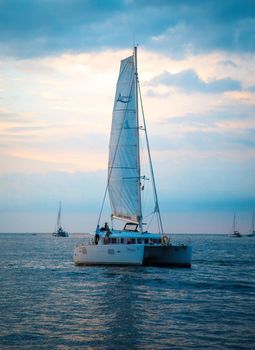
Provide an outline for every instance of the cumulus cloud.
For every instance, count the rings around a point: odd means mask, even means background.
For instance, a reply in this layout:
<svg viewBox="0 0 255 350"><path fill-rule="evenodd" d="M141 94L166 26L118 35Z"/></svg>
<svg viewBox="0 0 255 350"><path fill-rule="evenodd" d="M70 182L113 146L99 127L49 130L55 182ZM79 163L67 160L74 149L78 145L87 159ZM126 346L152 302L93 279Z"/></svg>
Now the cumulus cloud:
<svg viewBox="0 0 255 350"><path fill-rule="evenodd" d="M248 128L252 125L255 125L255 124L253 111L255 107L247 105L247 106L242 105L237 104L233 105L225 105L224 107L202 113L189 113L166 119L165 122L173 124L174 123L184 123L187 125L194 125L194 123L200 125L202 124L208 126L214 126L221 122L222 123L228 122L233 123L239 122L243 124Z"/></svg>
<svg viewBox="0 0 255 350"><path fill-rule="evenodd" d="M238 65L234 62L231 60L224 60L217 62L222 65L227 67L231 67L236 68Z"/></svg>
<svg viewBox="0 0 255 350"><path fill-rule="evenodd" d="M150 98L152 97L152 98L156 97L154 98L166 98L170 96L170 93L168 92L163 93L155 91L156 90L150 89L146 92L146 96Z"/></svg>
<svg viewBox="0 0 255 350"><path fill-rule="evenodd" d="M230 78L217 79L206 82L202 80L194 70L188 69L189 70L182 71L178 73L174 73L164 72L158 76L154 77L148 84L156 86L161 84L169 86L172 86L187 90L187 91L192 92L217 93L221 93L227 91L241 91L241 82Z"/></svg>
<svg viewBox="0 0 255 350"><path fill-rule="evenodd" d="M219 0L173 1L121 1L113 0L105 2L99 0L81 1L83 0L51 1L27 0L2 0L0 4L0 37L2 54L8 54L27 57L53 54L57 52L76 51L87 51L104 48L109 46L117 48L131 46L134 40L143 44L144 46L167 52L177 57L191 51L196 52L206 52L217 50L254 52L255 5L253 0L246 0L245 7L241 0L236 0L224 2Z"/></svg>

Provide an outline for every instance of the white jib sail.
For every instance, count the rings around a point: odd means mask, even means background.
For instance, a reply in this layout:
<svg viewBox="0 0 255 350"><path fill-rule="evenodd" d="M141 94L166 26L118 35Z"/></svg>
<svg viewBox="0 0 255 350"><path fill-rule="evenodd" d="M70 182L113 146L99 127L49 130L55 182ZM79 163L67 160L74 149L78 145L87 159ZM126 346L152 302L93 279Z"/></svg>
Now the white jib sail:
<svg viewBox="0 0 255 350"><path fill-rule="evenodd" d="M140 176L139 171L138 136L138 129L136 113L135 88L135 76L134 57L131 56L121 61L119 76L117 84L113 112L109 151L108 176L108 188L113 217L139 223L140 218L139 205Z"/></svg>

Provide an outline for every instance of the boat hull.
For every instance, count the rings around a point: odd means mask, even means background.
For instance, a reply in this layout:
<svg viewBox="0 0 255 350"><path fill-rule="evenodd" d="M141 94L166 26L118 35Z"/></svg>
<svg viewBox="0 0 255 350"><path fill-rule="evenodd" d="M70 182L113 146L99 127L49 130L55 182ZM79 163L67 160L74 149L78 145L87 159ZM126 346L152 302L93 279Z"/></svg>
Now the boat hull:
<svg viewBox="0 0 255 350"><path fill-rule="evenodd" d="M168 266L187 267L191 267L192 253L192 247L183 245L177 246L170 245L166 246L162 245L148 246L139 244L125 245L121 244L107 245L89 245L81 244L76 247L74 253L74 261L76 265L133 265L156 266Z"/></svg>
<svg viewBox="0 0 255 350"><path fill-rule="evenodd" d="M69 237L68 233L64 231L60 233L56 232L55 231L52 235L55 237Z"/></svg>
<svg viewBox="0 0 255 350"><path fill-rule="evenodd" d="M75 247L74 256L74 261L76 265L143 265L144 245L122 245L117 244L115 245L79 245Z"/></svg>
<svg viewBox="0 0 255 350"><path fill-rule="evenodd" d="M145 246L143 263L144 265L159 266L166 266L187 267L191 267L192 257L192 246L182 245L175 246L173 245L169 245L167 246Z"/></svg>

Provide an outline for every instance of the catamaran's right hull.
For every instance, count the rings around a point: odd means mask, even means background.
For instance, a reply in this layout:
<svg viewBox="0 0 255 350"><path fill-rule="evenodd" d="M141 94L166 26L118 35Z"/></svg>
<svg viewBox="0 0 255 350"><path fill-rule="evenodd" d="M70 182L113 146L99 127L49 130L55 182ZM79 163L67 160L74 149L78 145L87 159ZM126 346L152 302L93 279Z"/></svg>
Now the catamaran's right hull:
<svg viewBox="0 0 255 350"><path fill-rule="evenodd" d="M144 253L143 265L164 266L188 267L191 267L192 257L192 246L180 245L176 246L172 245L166 246L156 246L150 245L152 246L145 246Z"/></svg>

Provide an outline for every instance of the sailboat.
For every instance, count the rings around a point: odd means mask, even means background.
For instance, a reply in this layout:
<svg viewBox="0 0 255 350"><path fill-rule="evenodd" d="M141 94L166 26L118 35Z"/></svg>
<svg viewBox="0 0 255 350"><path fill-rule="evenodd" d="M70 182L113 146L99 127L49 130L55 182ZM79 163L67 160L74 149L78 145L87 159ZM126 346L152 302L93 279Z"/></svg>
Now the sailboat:
<svg viewBox="0 0 255 350"><path fill-rule="evenodd" d="M112 121L109 150L108 171L107 184L95 234L90 242L81 243L76 246L74 252L74 261L76 265L142 265L191 267L192 257L192 246L183 244L173 245L168 235L164 233L159 207L158 197L156 187L142 102L137 69L137 47L134 47L133 54L121 61L119 75L117 83L112 117ZM142 132L146 143L146 151L148 158L152 188L152 197L154 202L152 215L157 218L158 233L150 233L144 222L142 207L142 193L144 189L144 182L150 180L141 172L140 137ZM108 192L112 212L111 217L112 227L106 222L102 227L100 223L103 207ZM113 226L116 223L125 222L124 228L119 229Z"/></svg>
<svg viewBox="0 0 255 350"><path fill-rule="evenodd" d="M238 238L243 236L241 234L236 228L236 214L234 213L233 223L233 227L232 232L230 235L230 237L234 237Z"/></svg>
<svg viewBox="0 0 255 350"><path fill-rule="evenodd" d="M255 233L254 220L254 209L253 211L252 220L250 232L248 235L250 237L255 237Z"/></svg>
<svg viewBox="0 0 255 350"><path fill-rule="evenodd" d="M67 231L66 231L62 228L61 221L61 200L59 204L59 209L57 219L57 223L56 228L52 235L56 237L67 237L69 236Z"/></svg>

